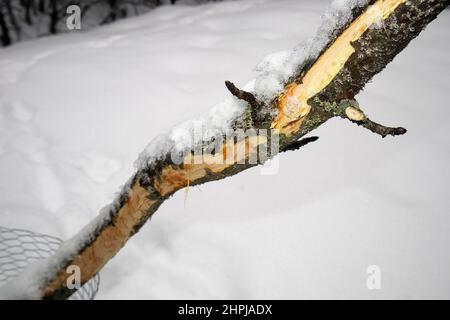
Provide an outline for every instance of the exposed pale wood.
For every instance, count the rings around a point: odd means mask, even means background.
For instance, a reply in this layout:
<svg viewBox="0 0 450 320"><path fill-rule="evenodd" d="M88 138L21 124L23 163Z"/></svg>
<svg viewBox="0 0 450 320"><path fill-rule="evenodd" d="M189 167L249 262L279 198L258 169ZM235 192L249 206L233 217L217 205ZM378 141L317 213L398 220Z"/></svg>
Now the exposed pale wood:
<svg viewBox="0 0 450 320"><path fill-rule="evenodd" d="M284 134L288 136L298 131L304 119L311 109L308 100L324 89L337 75L350 57L355 51L352 43L360 38L368 28L389 17L396 8L402 3L406 2L406 0L378 0L353 21L325 52L321 55L304 76L301 83L293 83L288 86L283 94L281 94L278 100L278 107L279 113L272 123L271 127L278 129Z"/></svg>
<svg viewBox="0 0 450 320"><path fill-rule="evenodd" d="M156 200L150 199L148 191L137 184L135 184L132 188L127 201L120 209L113 222L102 230L90 246L87 247L69 263L80 267L81 273L81 282L85 283L99 272L99 271L123 246L133 233L133 230L140 222L147 213ZM45 288L43 292L45 297L51 296L57 294L60 289L66 285L66 281L69 275L64 268L56 276Z"/></svg>

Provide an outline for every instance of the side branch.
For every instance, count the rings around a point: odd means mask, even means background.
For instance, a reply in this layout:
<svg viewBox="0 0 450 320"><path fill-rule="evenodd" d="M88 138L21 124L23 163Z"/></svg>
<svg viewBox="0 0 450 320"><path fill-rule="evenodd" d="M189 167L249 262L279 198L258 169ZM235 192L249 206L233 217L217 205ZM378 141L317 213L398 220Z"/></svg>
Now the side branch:
<svg viewBox="0 0 450 320"><path fill-rule="evenodd" d="M394 136L406 134L407 130L402 127L388 127L373 121L369 119L359 107L358 103L354 100L350 100L340 104L336 109L335 107L335 113L339 116L347 119L354 123L367 129L374 133L378 134L384 138L388 135Z"/></svg>
<svg viewBox="0 0 450 320"><path fill-rule="evenodd" d="M258 116L258 111L260 110L260 106L256 98L252 93L242 90L238 88L230 81L226 80L225 84L227 88L230 92L232 94L238 98L247 102L248 102L251 108L251 113L253 121L256 121Z"/></svg>

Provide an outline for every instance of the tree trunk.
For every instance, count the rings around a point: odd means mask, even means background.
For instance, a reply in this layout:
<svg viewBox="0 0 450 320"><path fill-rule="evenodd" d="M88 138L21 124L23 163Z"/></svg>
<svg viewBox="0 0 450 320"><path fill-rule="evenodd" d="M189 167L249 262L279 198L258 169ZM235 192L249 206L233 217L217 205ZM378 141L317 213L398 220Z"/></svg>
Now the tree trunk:
<svg viewBox="0 0 450 320"><path fill-rule="evenodd" d="M41 13L45 13L46 5L46 0L39 0L38 7L39 12Z"/></svg>
<svg viewBox="0 0 450 320"><path fill-rule="evenodd" d="M404 134L406 129L385 127L370 120L359 107L354 98L371 78L379 72L449 4L449 0L377 0L362 8L355 9L349 23L334 32L332 38L317 57L303 65L293 73L282 94L265 101L258 101L252 93L239 90L230 82L225 83L230 92L240 99L247 101L247 111L235 123L234 128L276 129L279 134L281 151L296 149L314 139L304 140L299 139L333 117L341 117L383 136ZM185 187L221 179L238 173L256 165L251 163L238 164L236 159L230 164L217 165L205 163L175 165L168 154L149 163L138 170L115 202L101 213L101 217L69 242L67 246L48 263L41 271L51 275L40 287L40 297L48 299L66 298L74 292L66 287L67 274L64 269L70 265L78 265L82 272L82 283L88 282L111 259L157 210L162 203L178 190ZM245 148L245 157L249 158L257 154L259 149L270 142L267 138L245 139L234 143L231 148ZM224 143L217 154L226 159L229 146ZM276 111L276 115L261 112L262 107ZM376 27L381 19L382 27Z"/></svg>
<svg viewBox="0 0 450 320"><path fill-rule="evenodd" d="M11 0L7 0L5 3L9 19L14 30L16 37L15 41L19 41L21 40L21 36L22 34L20 26L16 18L13 7L12 8Z"/></svg>
<svg viewBox="0 0 450 320"><path fill-rule="evenodd" d="M26 23L30 26L33 24L32 17L32 11L34 4L35 6L34 0L23 0L22 3L22 5L25 9L25 13L24 18Z"/></svg>
<svg viewBox="0 0 450 320"><path fill-rule="evenodd" d="M9 28L6 22L4 14L2 9L0 6L0 26L1 34L0 39L2 43L3 46L7 46L11 44L11 40Z"/></svg>
<svg viewBox="0 0 450 320"><path fill-rule="evenodd" d="M51 8L50 17L49 30L50 34L55 34L58 32L57 27L58 22L59 18L58 5L57 0L51 0Z"/></svg>

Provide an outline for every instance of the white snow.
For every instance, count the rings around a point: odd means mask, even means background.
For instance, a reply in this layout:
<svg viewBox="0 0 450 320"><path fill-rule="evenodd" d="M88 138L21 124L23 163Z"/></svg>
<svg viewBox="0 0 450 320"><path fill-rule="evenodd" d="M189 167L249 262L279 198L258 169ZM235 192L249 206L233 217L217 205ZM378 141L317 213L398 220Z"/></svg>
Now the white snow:
<svg viewBox="0 0 450 320"><path fill-rule="evenodd" d="M284 86L292 75L305 63L316 58L325 48L329 41L335 37L337 29L339 30L351 20L353 10L365 6L370 0L334 0L322 15L322 21L314 36L296 46L292 50L286 51L282 51L276 54L270 54L264 58L262 62L255 69L261 73L256 80L255 92L257 97L262 101L266 101L281 93L283 90Z"/></svg>
<svg viewBox="0 0 450 320"><path fill-rule="evenodd" d="M302 150L281 155L279 174L262 177L256 167L231 178L190 189L185 208L184 193L178 193L161 207L152 219L103 270L99 298L450 298L450 226L448 193L450 177L448 166L450 138L448 130L450 80L448 71L450 66L449 45L450 12L446 10L359 95L360 105L373 120L390 125L402 125L410 131L403 137L383 139L344 121L334 119L314 132L322 139ZM253 73L251 69L269 53L291 48L315 34L328 1L264 0L243 0L192 7L162 7L147 14L84 33L73 33L22 43L0 51L0 225L28 229L68 239L95 217L103 206L113 200L117 190L134 173L133 162L148 142L162 133L160 140L149 147L141 160L161 149L187 145L186 133L197 124L207 124L211 135L223 129L241 110L236 101L223 102L208 114L209 106L231 98L222 81L230 80L240 87L249 79L258 78L246 87L270 96L273 84L282 83L287 70L284 62L291 50L268 58L258 66L262 74ZM374 263L382 269L382 290L367 290L366 285L366 268ZM345 7L341 14L324 19L333 25L345 21ZM307 46L297 51L297 61L316 50ZM267 70L281 70L275 79L264 81ZM173 132L168 129L189 119L200 119L180 125ZM62 252L79 244L68 242Z"/></svg>

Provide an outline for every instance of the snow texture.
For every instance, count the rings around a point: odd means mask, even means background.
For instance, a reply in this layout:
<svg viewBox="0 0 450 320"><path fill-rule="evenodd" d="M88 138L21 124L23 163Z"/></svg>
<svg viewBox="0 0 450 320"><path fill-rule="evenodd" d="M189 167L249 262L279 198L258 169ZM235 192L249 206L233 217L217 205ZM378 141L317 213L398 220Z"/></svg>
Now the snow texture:
<svg viewBox="0 0 450 320"><path fill-rule="evenodd" d="M339 298L450 298L450 226L448 193L450 177L448 166L450 139L447 120L450 114L446 101L450 100L449 45L450 11L446 10L359 95L359 102L372 119L382 123L407 127L408 135L383 139L345 121L333 119L316 131L321 141L300 152L279 155L280 169L276 176L260 176L257 167L231 178L190 189L186 204L183 193L177 193L103 270L98 298L202 299ZM264 0L244 0L190 7L162 7L142 16L125 20L98 29L28 41L0 51L0 226L28 229L69 239L91 220L97 217L78 237L66 243L59 253L64 256L73 251L108 215L108 208L97 218L100 207L112 202L116 189L133 174L135 157L152 137L189 118L206 114L209 106L222 98L226 101L202 119L179 126L146 149L143 159L177 145L184 146L189 143L182 129L192 130L196 123L207 124L211 134L226 128L243 107L229 99L222 82L227 78L238 85L256 76L255 89L262 97L278 93L290 67L285 65L286 57L295 53L298 64L322 49L320 41L264 59L259 76L250 72L254 63L270 52L292 47L316 32L328 1ZM1 291L10 297L26 291L32 297L42 279L43 266L36 265L17 281L20 285ZM382 272L382 290L368 290L366 286L368 265L379 265ZM345 8L340 11L326 19L331 26L345 22ZM57 257L51 263L54 269L65 259ZM268 80L269 69L279 75Z"/></svg>

